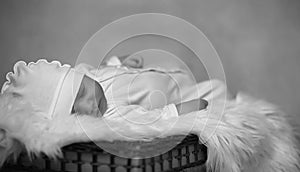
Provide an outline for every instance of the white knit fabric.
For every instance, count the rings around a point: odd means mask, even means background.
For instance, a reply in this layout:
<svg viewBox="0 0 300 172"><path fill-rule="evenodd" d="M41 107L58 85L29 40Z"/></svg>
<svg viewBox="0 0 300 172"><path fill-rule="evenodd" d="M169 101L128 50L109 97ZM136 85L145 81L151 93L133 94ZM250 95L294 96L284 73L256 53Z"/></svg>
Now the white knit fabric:
<svg viewBox="0 0 300 172"><path fill-rule="evenodd" d="M15 64L13 72L9 72L6 77L7 79L2 88L1 93L10 92L16 93L21 95L32 104L35 108L42 112L46 118L51 119L55 114L60 113L70 113L75 99L81 83L82 79L84 75L78 72L73 69L68 65L61 65L59 61L48 62L43 59L34 63L32 62L27 65L24 61L20 61Z"/></svg>

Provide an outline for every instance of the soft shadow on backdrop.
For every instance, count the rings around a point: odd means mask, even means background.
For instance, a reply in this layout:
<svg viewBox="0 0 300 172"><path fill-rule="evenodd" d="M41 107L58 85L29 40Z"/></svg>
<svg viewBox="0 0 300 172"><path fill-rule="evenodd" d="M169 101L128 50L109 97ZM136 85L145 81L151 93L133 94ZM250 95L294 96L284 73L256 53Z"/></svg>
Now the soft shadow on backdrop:
<svg viewBox="0 0 300 172"><path fill-rule="evenodd" d="M300 1L294 0L287 1L275 0L262 0L258 1L244 0L193 0L189 1L175 0L155 0L151 1L145 0L103 0L99 1L63 0L44 1L36 0L19 1L15 0L0 0L0 80L2 84L5 80L5 74L12 69L13 64L18 60L33 61L43 57L49 60L57 59L65 63L74 64L81 48L90 37L103 26L119 18L133 14L149 12L170 14L184 19L201 29L213 44L218 52L223 63L230 92L244 91L259 98L265 99L277 104L293 117L294 121L300 123L300 21ZM191 58L189 54L179 47L173 49L183 58ZM193 68L193 60L188 60L189 65Z"/></svg>

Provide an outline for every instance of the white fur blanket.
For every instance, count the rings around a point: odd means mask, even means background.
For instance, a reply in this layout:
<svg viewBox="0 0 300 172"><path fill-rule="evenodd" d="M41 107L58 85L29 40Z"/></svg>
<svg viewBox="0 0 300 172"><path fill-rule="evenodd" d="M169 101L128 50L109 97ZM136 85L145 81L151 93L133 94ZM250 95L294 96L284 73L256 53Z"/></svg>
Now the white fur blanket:
<svg viewBox="0 0 300 172"><path fill-rule="evenodd" d="M106 120L87 116L63 115L59 118L51 120L46 119L20 97L16 95L5 94L0 96L0 128L5 129L5 137L0 138L0 166L10 157L17 157L23 147L30 153L39 154L41 151L51 157L62 156L60 148L71 143L79 142L98 141L131 140L130 138L122 137L118 133L129 135L133 138L137 139L150 140L157 137L163 137L191 133L198 135L202 143L206 144L208 151L208 159L206 163L208 170L216 172L291 172L300 171L299 162L299 152L297 146L296 140L291 127L288 123L285 114L275 106L264 101L258 100L242 95L238 95L236 99L227 102L222 117L213 110L194 112L174 118L159 121L154 124L148 125L137 125L133 123L126 123L122 120ZM219 107L218 102L214 106ZM135 119L144 121L146 119Z"/></svg>

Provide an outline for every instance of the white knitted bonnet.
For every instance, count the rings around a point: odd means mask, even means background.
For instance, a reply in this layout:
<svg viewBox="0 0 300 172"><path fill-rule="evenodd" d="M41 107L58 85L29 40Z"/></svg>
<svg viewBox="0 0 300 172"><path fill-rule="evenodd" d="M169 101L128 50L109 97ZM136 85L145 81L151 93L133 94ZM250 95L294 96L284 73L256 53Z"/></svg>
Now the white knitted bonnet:
<svg viewBox="0 0 300 172"><path fill-rule="evenodd" d="M69 65L63 65L57 61L48 62L47 60L42 59L35 62L31 62L27 64L23 61L19 61L14 65L13 72L9 72L6 76L7 80L2 87L1 93L11 92L16 93L24 97L28 101L32 104L35 109L43 113L46 118L51 119L56 115L60 113L70 114L77 94L81 84L84 74L77 71Z"/></svg>

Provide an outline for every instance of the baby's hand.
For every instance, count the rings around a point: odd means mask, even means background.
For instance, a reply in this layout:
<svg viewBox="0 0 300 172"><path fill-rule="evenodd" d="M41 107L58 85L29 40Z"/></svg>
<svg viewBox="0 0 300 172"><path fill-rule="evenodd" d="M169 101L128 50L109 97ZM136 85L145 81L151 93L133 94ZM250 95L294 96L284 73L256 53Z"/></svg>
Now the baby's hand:
<svg viewBox="0 0 300 172"><path fill-rule="evenodd" d="M144 59L140 56L133 56L129 58L130 55L126 55L122 56L113 56L109 59L106 61L106 65L111 66L118 66L122 65L133 68L143 68L144 64Z"/></svg>
<svg viewBox="0 0 300 172"><path fill-rule="evenodd" d="M179 115L186 114L192 112L201 110L206 109L206 108L208 104L208 102L206 100L202 99L197 99L193 100L185 102L178 104L176 104L176 107Z"/></svg>
<svg viewBox="0 0 300 172"><path fill-rule="evenodd" d="M123 63L122 61L123 65L134 68L143 68L144 59L140 56L135 56L133 57L124 59Z"/></svg>

